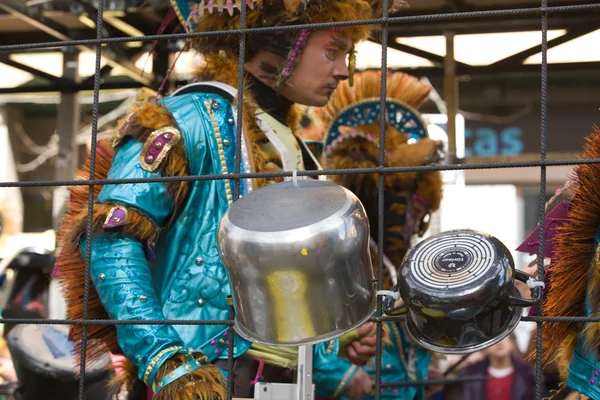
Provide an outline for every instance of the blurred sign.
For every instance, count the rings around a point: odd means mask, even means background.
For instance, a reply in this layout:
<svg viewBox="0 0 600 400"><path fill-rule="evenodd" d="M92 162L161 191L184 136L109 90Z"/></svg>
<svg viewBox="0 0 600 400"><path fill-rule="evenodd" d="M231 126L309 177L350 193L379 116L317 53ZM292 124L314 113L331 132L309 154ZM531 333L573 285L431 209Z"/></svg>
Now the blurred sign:
<svg viewBox="0 0 600 400"><path fill-rule="evenodd" d="M519 118L501 123L497 123L490 121L469 120L457 115L457 157L462 158L461 155L468 157L476 156L483 157L508 156L518 156L524 154L540 154L541 142L541 110L538 108ZM597 106L590 106L585 107L571 106L561 106L549 107L547 115L547 135L546 139L547 153L580 153L585 142L584 138L590 133L594 124L600 124L600 113ZM442 114L424 114L425 119L430 123L435 125L434 130L441 128L445 133L447 117Z"/></svg>
<svg viewBox="0 0 600 400"><path fill-rule="evenodd" d="M465 133L465 156L517 156L523 154L540 154L541 142L541 109L537 108L517 119L503 123L497 123L482 121L466 120ZM600 124L600 113L597 105L590 106L552 106L548 108L546 145L548 153L580 153L585 142L584 138L591 133L593 124Z"/></svg>

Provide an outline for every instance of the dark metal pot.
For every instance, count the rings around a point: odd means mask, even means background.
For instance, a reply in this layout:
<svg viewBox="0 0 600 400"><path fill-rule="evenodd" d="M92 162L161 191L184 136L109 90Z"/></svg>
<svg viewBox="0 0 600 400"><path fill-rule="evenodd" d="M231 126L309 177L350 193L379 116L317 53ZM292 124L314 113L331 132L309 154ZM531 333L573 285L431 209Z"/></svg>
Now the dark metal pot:
<svg viewBox="0 0 600 400"><path fill-rule="evenodd" d="M393 290L400 293L403 305L390 298L386 299L384 310L389 315L406 314L406 327L413 339L423 347L435 352L455 354L470 353L484 349L500 341L515 329L521 318L523 308L536 304L540 298L542 289L534 278L521 271L515 270L513 258L506 246L493 236L471 230L454 230L435 235L416 245L406 256L401 267L397 285ZM523 299L514 284L516 279L529 284L533 294L531 301Z"/></svg>

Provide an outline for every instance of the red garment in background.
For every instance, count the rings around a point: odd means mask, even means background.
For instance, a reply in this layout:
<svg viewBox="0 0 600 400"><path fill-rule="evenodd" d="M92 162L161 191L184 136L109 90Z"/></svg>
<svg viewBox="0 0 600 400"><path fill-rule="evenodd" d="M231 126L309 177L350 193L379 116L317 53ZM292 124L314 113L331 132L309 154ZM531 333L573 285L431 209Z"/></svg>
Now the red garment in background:
<svg viewBox="0 0 600 400"><path fill-rule="evenodd" d="M511 400L512 387L514 379L514 372L502 378L494 378L488 381L486 387L486 400Z"/></svg>

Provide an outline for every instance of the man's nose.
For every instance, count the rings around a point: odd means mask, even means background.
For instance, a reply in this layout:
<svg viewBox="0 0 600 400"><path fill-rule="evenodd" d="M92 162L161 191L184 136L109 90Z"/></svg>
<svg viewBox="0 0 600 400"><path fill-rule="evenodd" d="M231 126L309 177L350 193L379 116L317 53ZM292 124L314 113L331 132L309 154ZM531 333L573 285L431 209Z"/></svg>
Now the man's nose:
<svg viewBox="0 0 600 400"><path fill-rule="evenodd" d="M346 59L341 59L336 62L333 73L334 77L337 81L342 81L348 79L349 75L349 70L348 65L346 61Z"/></svg>

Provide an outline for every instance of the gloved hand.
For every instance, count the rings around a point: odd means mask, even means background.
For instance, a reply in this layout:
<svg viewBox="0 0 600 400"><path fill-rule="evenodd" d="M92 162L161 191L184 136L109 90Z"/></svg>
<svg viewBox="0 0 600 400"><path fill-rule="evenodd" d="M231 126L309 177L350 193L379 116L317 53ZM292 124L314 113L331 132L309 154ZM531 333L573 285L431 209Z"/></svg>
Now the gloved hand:
<svg viewBox="0 0 600 400"><path fill-rule="evenodd" d="M340 338L340 356L345 357L355 365L365 365L376 353L376 323L368 322L357 329Z"/></svg>

